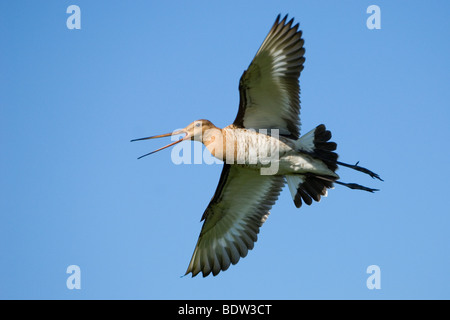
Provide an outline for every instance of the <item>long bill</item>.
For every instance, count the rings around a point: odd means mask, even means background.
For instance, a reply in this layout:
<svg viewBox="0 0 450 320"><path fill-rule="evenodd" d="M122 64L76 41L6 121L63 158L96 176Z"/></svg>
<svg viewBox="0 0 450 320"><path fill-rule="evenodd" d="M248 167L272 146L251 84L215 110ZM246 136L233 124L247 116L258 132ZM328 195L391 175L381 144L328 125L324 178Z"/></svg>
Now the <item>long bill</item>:
<svg viewBox="0 0 450 320"><path fill-rule="evenodd" d="M139 159L157 152L169 147L170 147L187 139L188 135L184 130L180 130L172 133L170 133L158 135L142 138L136 139L131 140L130 142L145 140L153 139L158 138L166 137L185 133L186 134L185 137L181 138L180 139L165 146L151 152L143 155L137 158Z"/></svg>

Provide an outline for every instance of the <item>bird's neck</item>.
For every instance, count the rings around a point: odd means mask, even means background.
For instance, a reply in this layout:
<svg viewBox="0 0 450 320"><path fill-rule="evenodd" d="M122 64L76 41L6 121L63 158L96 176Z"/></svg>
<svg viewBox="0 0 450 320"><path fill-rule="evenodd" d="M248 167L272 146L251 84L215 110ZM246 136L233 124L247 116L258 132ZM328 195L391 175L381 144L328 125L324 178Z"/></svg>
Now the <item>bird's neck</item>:
<svg viewBox="0 0 450 320"><path fill-rule="evenodd" d="M227 137L226 130L221 129L216 127L204 131L202 142L211 153L215 157L223 161L225 158L226 153ZM228 137L228 141L231 137Z"/></svg>

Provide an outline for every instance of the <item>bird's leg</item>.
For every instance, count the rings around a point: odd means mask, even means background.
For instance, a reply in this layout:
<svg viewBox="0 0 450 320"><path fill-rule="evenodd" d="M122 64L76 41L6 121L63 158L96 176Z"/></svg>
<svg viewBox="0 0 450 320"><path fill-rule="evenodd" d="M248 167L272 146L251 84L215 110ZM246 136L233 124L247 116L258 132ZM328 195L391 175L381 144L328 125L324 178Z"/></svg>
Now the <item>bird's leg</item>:
<svg viewBox="0 0 450 320"><path fill-rule="evenodd" d="M379 191L379 189L374 189L370 188L354 183L346 183L339 181L335 180L335 179L317 175L316 177L320 179L328 181L342 185L347 187L351 189L368 191L372 193L376 191Z"/></svg>
<svg viewBox="0 0 450 320"><path fill-rule="evenodd" d="M374 189L370 188L354 183L346 183L338 181L333 181L336 183L347 187L351 189L362 190L367 191L372 193L376 191L379 191L379 189Z"/></svg>
<svg viewBox="0 0 450 320"><path fill-rule="evenodd" d="M381 179L379 175L371 171L366 168L358 166L359 162L359 161L354 165L352 165L338 161L336 161L337 164L343 166L350 168L354 170L362 172L369 175L373 178L380 179L378 180L383 181L385 180Z"/></svg>

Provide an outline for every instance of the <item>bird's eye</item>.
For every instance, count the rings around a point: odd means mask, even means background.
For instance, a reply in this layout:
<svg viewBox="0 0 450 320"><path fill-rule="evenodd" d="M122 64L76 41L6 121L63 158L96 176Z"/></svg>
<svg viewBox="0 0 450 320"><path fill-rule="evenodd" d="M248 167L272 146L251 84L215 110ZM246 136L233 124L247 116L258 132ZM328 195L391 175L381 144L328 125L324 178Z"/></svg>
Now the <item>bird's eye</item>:
<svg viewBox="0 0 450 320"><path fill-rule="evenodd" d="M195 125L196 127L200 127L201 123L199 122L198 121Z"/></svg>

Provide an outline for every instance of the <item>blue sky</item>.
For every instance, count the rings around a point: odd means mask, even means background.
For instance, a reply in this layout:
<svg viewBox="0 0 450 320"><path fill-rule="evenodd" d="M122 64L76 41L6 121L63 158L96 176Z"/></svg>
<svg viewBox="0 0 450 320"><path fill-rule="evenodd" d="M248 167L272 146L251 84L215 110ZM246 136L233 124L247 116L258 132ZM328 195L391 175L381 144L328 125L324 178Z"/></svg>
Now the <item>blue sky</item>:
<svg viewBox="0 0 450 320"><path fill-rule="evenodd" d="M450 205L448 193L450 70L450 33L447 1L171 1L54 1L0 1L0 195L0 299L35 299L450 299ZM255 248L236 265L215 277L183 277L201 229L200 217L216 189L222 165L173 165L169 150L138 160L139 156L165 144L167 140L130 143L130 139L168 132L205 117L221 128L233 122L239 101L238 82L279 13L293 16L303 30L306 52L305 68L300 77L302 134L323 122L332 131L342 162L358 162L380 174L384 183L345 168L338 170L342 180L381 189L377 194L354 191L338 186L321 202L297 210L286 187L260 232ZM69 30L66 26L67 6L74 4L81 8L81 30ZM366 7L374 4L381 8L381 30L368 30ZM81 290L66 288L68 265L79 265L81 272ZM375 264L381 269L381 289L368 290L366 268Z"/></svg>

